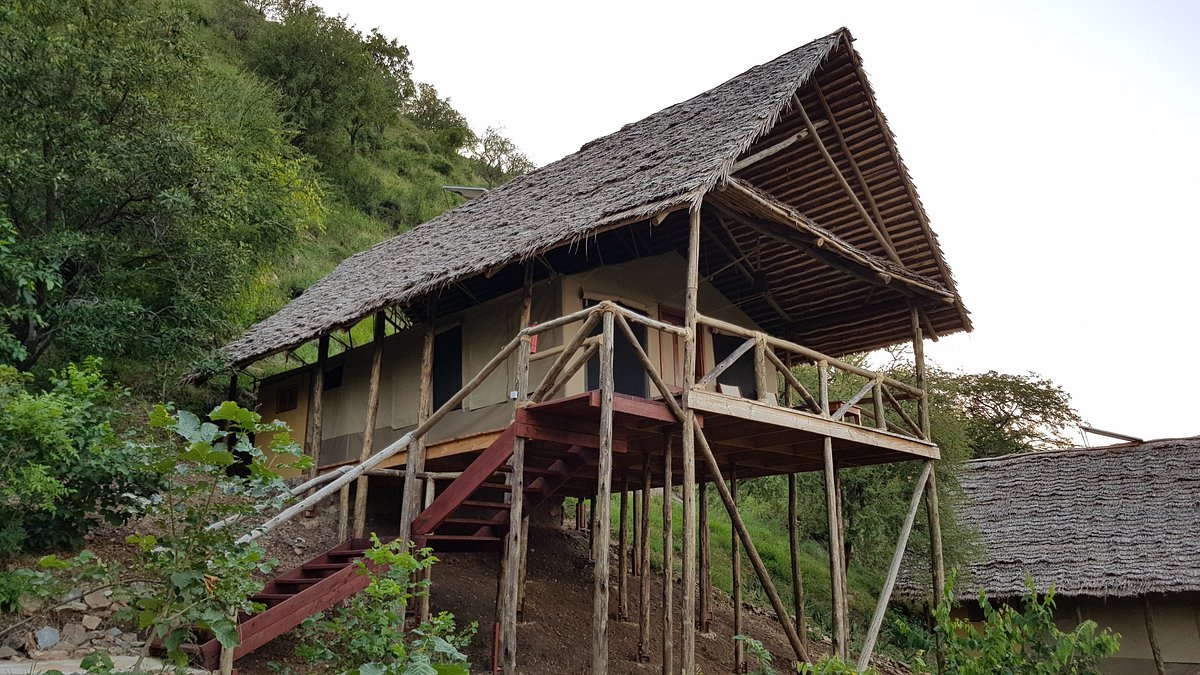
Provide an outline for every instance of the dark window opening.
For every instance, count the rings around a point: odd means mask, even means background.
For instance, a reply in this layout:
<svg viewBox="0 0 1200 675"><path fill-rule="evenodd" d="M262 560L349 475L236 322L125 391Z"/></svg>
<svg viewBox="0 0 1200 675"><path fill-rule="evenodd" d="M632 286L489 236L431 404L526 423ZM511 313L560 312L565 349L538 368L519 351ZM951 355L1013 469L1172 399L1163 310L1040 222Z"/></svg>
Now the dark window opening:
<svg viewBox="0 0 1200 675"><path fill-rule="evenodd" d="M614 330L614 392L645 398L649 398L649 385L648 378L634 347L630 343L620 328ZM598 355L590 359L586 367L586 389L594 390L599 388L600 363ZM647 331L645 325L629 322L632 330L643 350L647 347ZM603 330L602 322L598 322L591 335L599 335ZM590 306L597 303L585 300L585 306Z"/></svg>
<svg viewBox="0 0 1200 675"><path fill-rule="evenodd" d="M757 400L757 387L753 352L749 351L744 354L720 375L717 379L718 384L730 385L738 387L741 397ZM712 337L715 362L719 364L745 342L745 338L712 333Z"/></svg>
<svg viewBox="0 0 1200 675"><path fill-rule="evenodd" d="M297 384L280 388L276 393L275 412L280 413L295 410L298 406L298 401L299 385Z"/></svg>
<svg viewBox="0 0 1200 675"><path fill-rule="evenodd" d="M323 391L329 391L341 386L343 379L344 368L342 364L326 369L323 376Z"/></svg>
<svg viewBox="0 0 1200 675"><path fill-rule="evenodd" d="M461 326L455 326L436 335L434 341L432 370L433 386L433 396L432 405L434 410L438 409L453 397L462 387L463 356L462 333ZM460 403L455 409L462 407Z"/></svg>

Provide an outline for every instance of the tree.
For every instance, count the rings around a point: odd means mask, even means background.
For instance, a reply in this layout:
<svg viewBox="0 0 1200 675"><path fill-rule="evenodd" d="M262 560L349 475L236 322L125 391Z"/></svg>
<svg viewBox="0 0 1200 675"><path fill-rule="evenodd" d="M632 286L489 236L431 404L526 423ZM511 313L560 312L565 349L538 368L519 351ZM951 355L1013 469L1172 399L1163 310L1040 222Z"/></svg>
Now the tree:
<svg viewBox="0 0 1200 675"><path fill-rule="evenodd" d="M469 144L473 144L478 141L464 117L450 105L449 99L442 99L433 85L422 83L417 86L418 94L407 104L406 115L421 128L434 133L444 151L456 152Z"/></svg>
<svg viewBox="0 0 1200 675"><path fill-rule="evenodd" d="M516 145L513 141L502 134L502 129L490 126L477 142L470 156L478 162L480 172L489 187L495 187L521 175L528 173L537 167Z"/></svg>
<svg viewBox="0 0 1200 675"><path fill-rule="evenodd" d="M0 149L0 219L15 227L0 274L25 279L21 284L0 286L3 329L21 346L7 356L27 369L51 352L59 363L93 354L107 356L109 364L132 363L165 380L155 367L174 371L246 321L241 304L258 277L291 248L299 232L316 223L320 196L307 163L290 145L270 87L251 76L198 55L187 16L166 4L141 0L100 0L84 3L32 0L0 6Z"/></svg>
<svg viewBox="0 0 1200 675"><path fill-rule="evenodd" d="M1082 418L1072 406L1070 394L1049 379L1032 372L1019 375L999 373L994 370L977 374L956 374L939 371L934 374L933 384L948 399L961 410L965 418L973 456L986 457L1036 450L1070 447L1073 443L1066 432L1082 423Z"/></svg>
<svg viewBox="0 0 1200 675"><path fill-rule="evenodd" d="M252 70L273 83L283 93L283 105L298 130L297 145L326 162L339 162L339 152L359 152L372 140L365 137L368 131L381 130L396 121L405 102L415 94L408 49L376 30L364 35L347 23L345 17L329 16L309 0L291 0L278 3L274 10L280 20L262 23L248 40L247 61Z"/></svg>

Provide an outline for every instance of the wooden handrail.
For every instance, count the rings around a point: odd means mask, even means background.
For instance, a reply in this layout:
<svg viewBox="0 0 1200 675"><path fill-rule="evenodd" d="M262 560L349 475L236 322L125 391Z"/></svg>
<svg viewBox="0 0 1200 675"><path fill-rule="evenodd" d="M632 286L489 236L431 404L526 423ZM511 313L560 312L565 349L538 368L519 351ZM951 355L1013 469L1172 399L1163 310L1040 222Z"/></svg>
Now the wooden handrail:
<svg viewBox="0 0 1200 675"><path fill-rule="evenodd" d="M861 376L871 380L881 378L886 385L900 390L919 398L925 396L922 390L890 377L834 358L798 344L757 331L741 327L731 323L699 314L698 322L718 331L739 337L752 338L762 336L769 346L798 354L815 362L823 361L835 368Z"/></svg>

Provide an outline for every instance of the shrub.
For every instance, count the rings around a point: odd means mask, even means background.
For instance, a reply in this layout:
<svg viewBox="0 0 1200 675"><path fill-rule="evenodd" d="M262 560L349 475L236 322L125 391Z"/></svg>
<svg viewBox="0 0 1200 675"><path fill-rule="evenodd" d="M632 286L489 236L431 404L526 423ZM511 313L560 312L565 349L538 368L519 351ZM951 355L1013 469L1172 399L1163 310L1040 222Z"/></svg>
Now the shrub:
<svg viewBox="0 0 1200 675"><path fill-rule="evenodd" d="M426 591L422 582L412 582L414 574L430 567L437 561L427 549L411 552L398 540L385 544L372 534L373 546L358 563L360 573L368 576L370 581L366 589L330 615L318 614L305 622L306 641L298 652L311 661L335 672L361 675L469 675L469 663L462 651L474 635L477 623L458 631L452 614L441 612L407 634L398 620L412 598Z"/></svg>
<svg viewBox="0 0 1200 675"><path fill-rule="evenodd" d="M31 388L31 377L10 367L0 365L0 559L24 551L39 551L81 544L83 535L103 520L119 525L128 518L131 498L151 494L160 484L157 476L145 468L137 449L122 443L113 429L125 391L109 384L100 372L100 359L89 358L81 365L71 364L61 371L52 371L47 388L38 392Z"/></svg>
<svg viewBox="0 0 1200 675"><path fill-rule="evenodd" d="M996 607L981 593L978 601L985 617L982 630L966 619L952 619L950 601L944 601L933 613L941 642L946 674L951 675L984 675L997 672L1036 674L1069 673L1084 675L1099 673L1098 663L1119 650L1119 636L1108 629L1098 630L1095 621L1085 621L1070 632L1061 631L1052 620L1055 606L1053 585L1044 593L1039 593L1031 580L1027 580L1021 610L1007 604ZM912 665L915 672L926 672L930 670L919 654ZM945 598L953 598L953 577L947 584Z"/></svg>

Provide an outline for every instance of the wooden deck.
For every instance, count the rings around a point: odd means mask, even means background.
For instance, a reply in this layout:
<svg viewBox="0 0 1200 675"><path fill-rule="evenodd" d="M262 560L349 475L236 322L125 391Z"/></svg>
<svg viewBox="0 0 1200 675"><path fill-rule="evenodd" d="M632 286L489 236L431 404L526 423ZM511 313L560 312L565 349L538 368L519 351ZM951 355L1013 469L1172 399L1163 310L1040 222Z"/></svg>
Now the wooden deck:
<svg viewBox="0 0 1200 675"><path fill-rule="evenodd" d="M736 465L739 478L822 470L823 438L831 437L835 461L840 468L939 458L937 446L905 436L764 403L697 390L690 399L722 469ZM674 484L682 480L678 423L662 401L617 394L614 398L614 484L618 484L627 468L631 480L640 479L642 462L650 455L653 485L663 485L663 455L667 434L674 435ZM529 463L550 463L572 447L598 448L600 392L594 391L526 406L517 411L513 431L528 439L526 450ZM460 452L428 458L428 471L462 471L477 455L470 448ZM565 495L590 496L595 490L595 472L584 470L562 490ZM704 462L697 462L697 480L710 481Z"/></svg>

